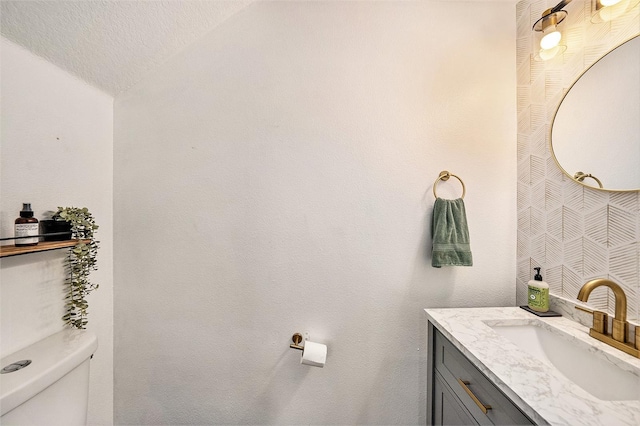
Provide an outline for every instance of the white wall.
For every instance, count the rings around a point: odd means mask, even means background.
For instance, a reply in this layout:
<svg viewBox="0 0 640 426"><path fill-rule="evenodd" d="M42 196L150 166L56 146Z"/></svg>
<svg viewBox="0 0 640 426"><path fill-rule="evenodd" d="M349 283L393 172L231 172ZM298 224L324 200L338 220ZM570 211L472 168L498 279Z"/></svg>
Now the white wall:
<svg viewBox="0 0 640 426"><path fill-rule="evenodd" d="M31 202L36 218L43 219L47 211L53 211L59 206L85 206L92 210L100 227L97 236L101 242L98 260L99 270L91 275L101 287L89 297L89 329L98 335L99 346L91 365L91 377L89 419L90 424L111 424L113 420L113 282L112 252L113 144L113 98L87 85L63 71L3 38L1 48L1 95L2 121L0 199L0 236L13 236L13 224L24 202ZM64 250L6 258L0 261L1 327L1 349L4 356L58 331L63 328L64 298Z"/></svg>
<svg viewBox="0 0 640 426"><path fill-rule="evenodd" d="M115 105L115 420L117 424L418 424L426 421L423 307L512 305L515 300L515 51L514 7L504 3L413 2L268 2L255 4L190 47L136 87L118 96ZM433 201L432 184L444 168L463 178L475 266L435 269L430 266L429 220ZM299 352L288 349L292 333L309 331L313 340L329 344L328 362L323 370L299 365ZM458 197L461 188L453 181L439 185L439 196Z"/></svg>

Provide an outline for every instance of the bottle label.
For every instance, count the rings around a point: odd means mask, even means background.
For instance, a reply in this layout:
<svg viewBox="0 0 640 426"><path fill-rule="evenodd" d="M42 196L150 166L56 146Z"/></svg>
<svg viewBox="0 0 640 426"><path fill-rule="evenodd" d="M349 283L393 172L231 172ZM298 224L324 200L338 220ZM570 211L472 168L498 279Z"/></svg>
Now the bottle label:
<svg viewBox="0 0 640 426"><path fill-rule="evenodd" d="M22 237L34 235L38 235L39 231L39 225L36 221L35 223L25 223L15 224L15 237ZM33 238L21 238L16 240L16 245L25 244L31 244L38 243L38 236Z"/></svg>
<svg viewBox="0 0 640 426"><path fill-rule="evenodd" d="M532 286L528 286L528 306L533 309L539 311L547 311L549 308L549 290L536 287Z"/></svg>

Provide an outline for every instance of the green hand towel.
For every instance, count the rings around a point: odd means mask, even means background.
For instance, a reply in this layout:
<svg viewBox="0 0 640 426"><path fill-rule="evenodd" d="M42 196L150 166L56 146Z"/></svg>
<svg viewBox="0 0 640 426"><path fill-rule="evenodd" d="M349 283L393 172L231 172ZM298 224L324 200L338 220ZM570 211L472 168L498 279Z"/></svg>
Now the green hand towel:
<svg viewBox="0 0 640 426"><path fill-rule="evenodd" d="M432 260L432 266L438 268L442 266L472 266L472 255L469 242L469 234L464 203L462 199L448 200L437 198L434 203L432 223L432 237L433 241Z"/></svg>

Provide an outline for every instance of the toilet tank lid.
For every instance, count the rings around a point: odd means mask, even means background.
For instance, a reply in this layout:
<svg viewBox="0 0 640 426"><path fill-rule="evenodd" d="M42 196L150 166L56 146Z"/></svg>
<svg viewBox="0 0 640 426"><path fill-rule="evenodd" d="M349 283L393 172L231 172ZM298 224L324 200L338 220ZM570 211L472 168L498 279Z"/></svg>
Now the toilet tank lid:
<svg viewBox="0 0 640 426"><path fill-rule="evenodd" d="M96 351L98 344L96 335L88 330L65 329L1 359L0 369L15 362L28 359L32 361L30 365L15 372L0 375L0 407L2 415L20 405L51 385L85 361Z"/></svg>

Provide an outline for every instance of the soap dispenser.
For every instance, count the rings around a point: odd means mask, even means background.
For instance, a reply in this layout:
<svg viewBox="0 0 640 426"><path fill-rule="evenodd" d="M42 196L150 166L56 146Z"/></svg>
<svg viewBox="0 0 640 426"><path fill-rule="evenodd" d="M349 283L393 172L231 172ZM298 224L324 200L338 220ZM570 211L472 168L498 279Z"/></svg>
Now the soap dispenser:
<svg viewBox="0 0 640 426"><path fill-rule="evenodd" d="M23 208L20 212L20 216L15 221L15 235L16 239L15 246L30 246L37 245L39 240L37 236L39 233L39 223L38 219L34 218L34 214L30 203L23 203ZM24 238L26 237L32 237L30 238Z"/></svg>
<svg viewBox="0 0 640 426"><path fill-rule="evenodd" d="M539 312L545 312L549 311L549 285L545 282L540 274L541 267L532 268L536 271L534 278L528 282L528 307L533 310Z"/></svg>

